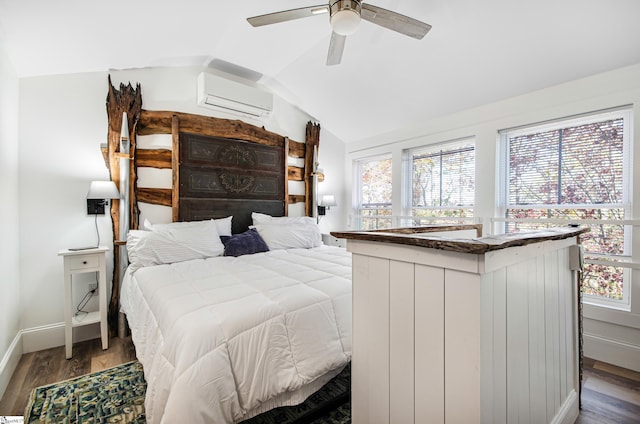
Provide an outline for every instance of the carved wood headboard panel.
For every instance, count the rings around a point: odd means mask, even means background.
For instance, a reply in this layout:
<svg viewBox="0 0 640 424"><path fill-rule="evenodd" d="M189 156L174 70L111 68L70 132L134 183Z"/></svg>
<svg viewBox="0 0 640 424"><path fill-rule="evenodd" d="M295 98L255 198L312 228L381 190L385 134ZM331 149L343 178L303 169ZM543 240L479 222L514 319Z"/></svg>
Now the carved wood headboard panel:
<svg viewBox="0 0 640 424"><path fill-rule="evenodd" d="M284 146L271 146L230 139L185 133L180 133L179 194L179 221L190 221L225 217L233 214L232 227L233 233L245 232L252 223L251 211L265 213L275 216L283 216L285 212L285 187L286 182Z"/></svg>

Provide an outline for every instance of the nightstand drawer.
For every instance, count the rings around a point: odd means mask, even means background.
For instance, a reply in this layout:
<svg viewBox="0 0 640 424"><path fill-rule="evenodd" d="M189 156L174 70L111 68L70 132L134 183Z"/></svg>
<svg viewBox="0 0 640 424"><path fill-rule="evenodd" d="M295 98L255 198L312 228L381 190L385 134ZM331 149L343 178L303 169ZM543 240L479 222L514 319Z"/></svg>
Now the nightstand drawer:
<svg viewBox="0 0 640 424"><path fill-rule="evenodd" d="M99 255L91 254L86 255L70 256L66 258L68 262L69 270L74 271L85 269L97 268L100 263L100 259Z"/></svg>

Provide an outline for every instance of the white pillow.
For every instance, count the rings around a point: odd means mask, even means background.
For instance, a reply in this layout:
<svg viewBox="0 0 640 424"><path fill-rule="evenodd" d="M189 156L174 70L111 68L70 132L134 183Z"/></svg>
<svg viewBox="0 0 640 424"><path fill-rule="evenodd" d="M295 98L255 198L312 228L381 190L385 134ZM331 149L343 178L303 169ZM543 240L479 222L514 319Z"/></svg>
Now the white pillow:
<svg viewBox="0 0 640 424"><path fill-rule="evenodd" d="M258 224L254 226L267 244L270 250L297 248L310 248L322 245L322 239L320 229L316 224L312 225L298 223L294 223L286 225L269 223L267 224Z"/></svg>
<svg viewBox="0 0 640 424"><path fill-rule="evenodd" d="M202 226L211 221L215 222L219 236L232 236L232 221L233 215L225 218L216 219L200 221L194 221L176 222L160 224L151 224L146 218L144 221L143 228L150 231L163 231L172 228L181 228L191 226Z"/></svg>
<svg viewBox="0 0 640 424"><path fill-rule="evenodd" d="M208 221L208 226L181 226L158 231L149 231L133 230L129 231L127 239L127 250L130 266L133 271L146 266L166 264L210 257L221 256L224 251L224 247L217 232L216 225L213 221Z"/></svg>
<svg viewBox="0 0 640 424"><path fill-rule="evenodd" d="M254 225L261 224L298 224L317 225L317 224L314 218L305 216L291 217L274 217L270 215L260 213L252 212L252 220Z"/></svg>

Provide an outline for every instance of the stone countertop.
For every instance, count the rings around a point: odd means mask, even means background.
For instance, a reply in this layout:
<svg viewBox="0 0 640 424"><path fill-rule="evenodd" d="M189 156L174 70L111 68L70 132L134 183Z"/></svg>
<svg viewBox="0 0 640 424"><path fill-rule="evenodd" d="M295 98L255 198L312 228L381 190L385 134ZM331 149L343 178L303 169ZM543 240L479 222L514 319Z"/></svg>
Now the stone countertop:
<svg viewBox="0 0 640 424"><path fill-rule="evenodd" d="M547 229L483 237L469 238L447 237L443 235L429 235L429 233L435 232L469 230L476 230L476 234L481 234L482 225L441 225L437 226L402 228L368 231L334 231L330 233L335 237L350 240L379 242L415 246L464 253L479 254L511 247L521 246L553 240L560 240L578 236L583 233L588 232L589 228L569 227L558 227Z"/></svg>

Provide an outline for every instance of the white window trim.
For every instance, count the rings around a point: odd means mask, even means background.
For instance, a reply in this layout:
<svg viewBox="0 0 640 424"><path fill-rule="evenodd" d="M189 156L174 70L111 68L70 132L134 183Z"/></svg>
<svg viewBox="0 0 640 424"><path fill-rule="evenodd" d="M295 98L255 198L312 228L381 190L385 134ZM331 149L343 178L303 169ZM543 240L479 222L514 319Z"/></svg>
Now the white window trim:
<svg viewBox="0 0 640 424"><path fill-rule="evenodd" d="M352 195L352 213L349 217L351 226L353 226L358 230L362 229L362 222L365 217L360 212L362 204L361 202L362 196L362 167L364 163L383 160L393 160L392 153L384 153L353 159L352 163L353 173L353 179L356 183ZM392 219L392 223L397 222L395 216L379 215L374 216L366 216L367 219L373 219L377 218L382 219Z"/></svg>
<svg viewBox="0 0 640 424"><path fill-rule="evenodd" d="M640 220L630 219L633 211L632 194L632 144L631 135L633 110L631 106L622 106L601 111L562 118L547 122L500 130L499 135L498 164L498 186L496 204L496 213L498 217L492 219L493 229L496 233L505 233L507 222L557 223L561 225L586 223L593 224L605 224L639 226ZM505 218L508 207L517 205L507 205L508 199L507 192L508 188L509 162L508 138L529 133L550 131L571 126L583 125L620 116L624 119L623 136L623 195L622 204L574 205L525 205L529 209L569 209L592 208L604 209L613 207L624 209L626 220L572 220L552 219L546 220ZM638 269L640 265L632 251L632 230L624 233L625 252L621 255L604 255L588 254L587 263L600 262L596 257L609 257L621 261L614 265L624 268L624 279L623 300L613 300L583 293L583 302L593 307L598 307L629 312L631 308L631 300L632 280L631 269Z"/></svg>
<svg viewBox="0 0 640 424"><path fill-rule="evenodd" d="M449 206L415 207L412 205L413 193L413 171L412 156L414 152L425 150L443 150L460 148L464 145L472 145L475 152L476 147L476 142L475 137L465 137L463 138L414 147L403 150L402 155L402 210L403 215L398 217L399 221L410 219L416 219L433 221L452 220L469 223L475 222L475 197L472 205L459 207L455 206ZM411 215L412 209L437 210L452 210L469 209L473 212L471 217L458 218L440 217L422 217Z"/></svg>

